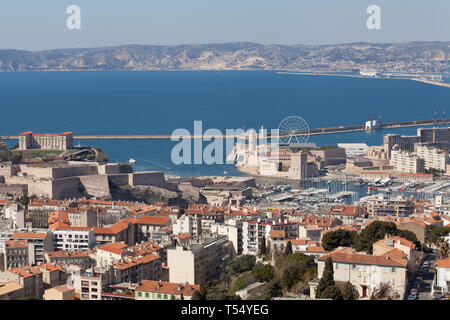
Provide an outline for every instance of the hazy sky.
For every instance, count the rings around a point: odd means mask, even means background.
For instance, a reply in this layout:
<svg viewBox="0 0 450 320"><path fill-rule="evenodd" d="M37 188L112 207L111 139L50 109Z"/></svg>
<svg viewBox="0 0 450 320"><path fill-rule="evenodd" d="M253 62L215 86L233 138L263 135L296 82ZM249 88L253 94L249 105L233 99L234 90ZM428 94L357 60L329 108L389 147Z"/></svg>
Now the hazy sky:
<svg viewBox="0 0 450 320"><path fill-rule="evenodd" d="M74 47L94 47L124 44L188 44L248 41L266 44L321 44L359 42L403 42L421 40L450 40L450 0L221 0L29 0L0 0L0 49L20 49L37 50ZM66 10L69 5L78 5L81 9L81 30L67 30L66 23L68 16ZM368 15L365 9L370 5L378 5L381 9L381 30L368 30L366 23Z"/></svg>

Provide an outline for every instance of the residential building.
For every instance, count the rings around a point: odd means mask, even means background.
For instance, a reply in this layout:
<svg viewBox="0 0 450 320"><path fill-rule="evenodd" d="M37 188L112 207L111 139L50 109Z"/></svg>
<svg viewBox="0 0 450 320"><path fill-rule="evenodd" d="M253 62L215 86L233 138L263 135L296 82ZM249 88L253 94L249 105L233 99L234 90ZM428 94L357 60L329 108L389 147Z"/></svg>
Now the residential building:
<svg viewBox="0 0 450 320"><path fill-rule="evenodd" d="M204 237L197 239L192 239L189 245L185 247L179 246L173 249L168 249L167 252L169 272L169 282L182 283L199 284L209 282L207 281L218 279L220 275L226 266L230 258L230 243L227 236L215 236L211 235L210 237Z"/></svg>
<svg viewBox="0 0 450 320"><path fill-rule="evenodd" d="M407 282L407 266L408 262L407 255L398 249L394 249L381 255L372 255L364 253L360 253L350 248L339 248L334 251L318 258L318 270L319 280L322 276L326 259L331 258L333 263L334 277L335 281L350 282L358 291L360 298L368 298L383 284L388 284L391 288L391 294L398 299L403 299L406 290ZM316 286L318 282L313 281L311 283L311 295L314 299Z"/></svg>
<svg viewBox="0 0 450 320"><path fill-rule="evenodd" d="M44 291L43 300L74 300L75 298L75 289L71 288L66 285L59 285Z"/></svg>
<svg viewBox="0 0 450 320"><path fill-rule="evenodd" d="M445 258L447 259L441 259L436 262L436 271L437 269L436 278L436 285L434 288L434 291L439 291L444 294L449 293L450 291L450 258ZM439 288L435 288L436 286Z"/></svg>
<svg viewBox="0 0 450 320"><path fill-rule="evenodd" d="M23 267L14 268L0 273L0 283L4 283L13 281L23 286L24 292L24 297L35 297L39 298L42 297L43 291L43 283L42 272L38 268L30 266L21 266Z"/></svg>
<svg viewBox="0 0 450 320"><path fill-rule="evenodd" d="M191 300L192 295L196 291L200 291L200 286L191 284L183 283L177 283L157 281L142 280L139 287L136 288L135 295L135 300L173 300L171 299L181 300L182 295L184 300Z"/></svg>
<svg viewBox="0 0 450 320"><path fill-rule="evenodd" d="M8 281L10 282L0 283L0 300L14 300L20 298L24 296L24 289L23 285L13 281Z"/></svg>
<svg viewBox="0 0 450 320"><path fill-rule="evenodd" d="M34 265L46 262L45 261L45 252L53 251L53 247L52 236L50 233L38 232L14 232L9 239L14 240L26 240L28 248L28 265Z"/></svg>

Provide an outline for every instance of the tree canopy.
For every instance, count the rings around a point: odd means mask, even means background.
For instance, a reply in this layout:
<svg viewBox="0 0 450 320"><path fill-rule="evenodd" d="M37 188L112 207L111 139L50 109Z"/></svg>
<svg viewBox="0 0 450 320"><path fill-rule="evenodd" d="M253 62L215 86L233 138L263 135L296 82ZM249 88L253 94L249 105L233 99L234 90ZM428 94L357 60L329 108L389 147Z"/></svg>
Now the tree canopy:
<svg viewBox="0 0 450 320"><path fill-rule="evenodd" d="M318 286L316 290L316 297L321 298L322 298L322 294L325 290L327 288L335 285L334 276L334 272L333 267L332 260L329 256L325 261L325 265L322 276L320 279Z"/></svg>
<svg viewBox="0 0 450 320"><path fill-rule="evenodd" d="M339 247L348 247L353 246L356 236L357 238L357 233L354 231L351 232L347 230L341 229L337 229L339 230L327 232L322 239L322 246L326 251L331 251Z"/></svg>

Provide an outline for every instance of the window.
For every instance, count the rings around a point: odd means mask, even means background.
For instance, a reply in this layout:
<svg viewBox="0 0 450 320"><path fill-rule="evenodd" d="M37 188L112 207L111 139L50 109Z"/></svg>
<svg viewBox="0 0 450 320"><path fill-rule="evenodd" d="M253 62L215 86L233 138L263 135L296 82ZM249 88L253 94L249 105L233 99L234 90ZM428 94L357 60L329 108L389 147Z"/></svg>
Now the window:
<svg viewBox="0 0 450 320"><path fill-rule="evenodd" d="M344 270L348 270L348 266L349 268L348 264L344 264L343 267L344 265Z"/></svg>
<svg viewBox="0 0 450 320"><path fill-rule="evenodd" d="M387 272L387 268L385 267L383 267L382 272L385 272L383 273Z"/></svg>
<svg viewBox="0 0 450 320"><path fill-rule="evenodd" d="M357 269L357 265L356 264L352 264L352 270L356 270Z"/></svg>
<svg viewBox="0 0 450 320"><path fill-rule="evenodd" d="M142 292L138 292L138 297L142 297Z"/></svg>
<svg viewBox="0 0 450 320"><path fill-rule="evenodd" d="M338 269L339 264L337 263L335 263L334 268L334 269Z"/></svg>
<svg viewBox="0 0 450 320"><path fill-rule="evenodd" d="M396 273L396 268L394 267L391 268L391 273Z"/></svg>
<svg viewBox="0 0 450 320"><path fill-rule="evenodd" d="M363 271L366 271L366 266L364 265L363 267Z"/></svg>

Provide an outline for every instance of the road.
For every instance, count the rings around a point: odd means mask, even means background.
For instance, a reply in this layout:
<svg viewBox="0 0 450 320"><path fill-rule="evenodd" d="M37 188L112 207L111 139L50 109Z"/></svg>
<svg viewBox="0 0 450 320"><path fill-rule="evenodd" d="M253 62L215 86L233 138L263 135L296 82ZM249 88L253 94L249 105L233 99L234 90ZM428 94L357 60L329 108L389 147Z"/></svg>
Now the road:
<svg viewBox="0 0 450 320"><path fill-rule="evenodd" d="M423 270L425 270L423 277L423 279L420 284L418 291L418 295L417 300L432 300L432 293L431 295L434 276L434 272L435 264L437 260L437 255L433 253L429 253L426 257L424 261L428 261L429 262L429 266ZM414 280L415 281L417 277L417 273L416 276Z"/></svg>

